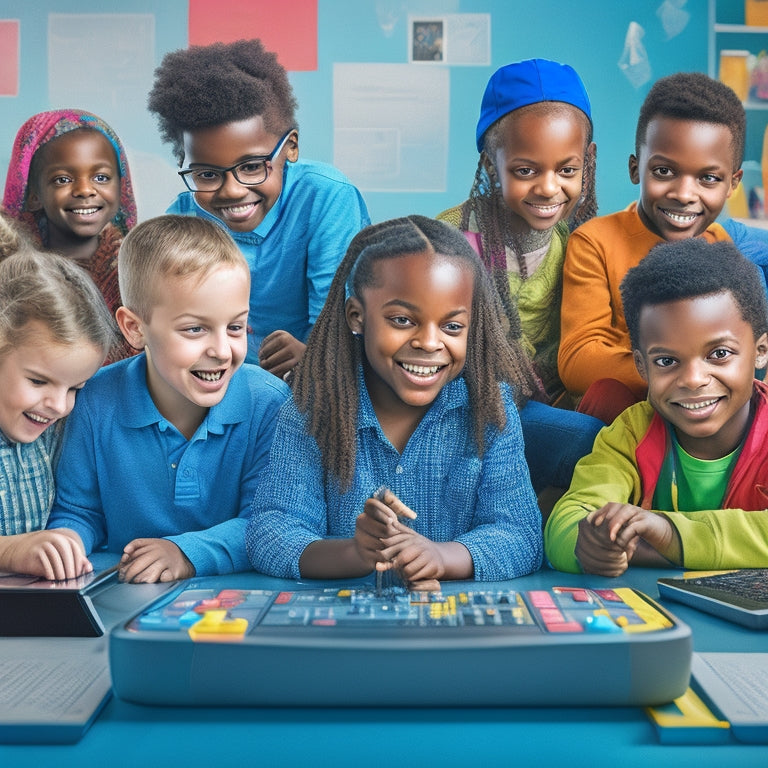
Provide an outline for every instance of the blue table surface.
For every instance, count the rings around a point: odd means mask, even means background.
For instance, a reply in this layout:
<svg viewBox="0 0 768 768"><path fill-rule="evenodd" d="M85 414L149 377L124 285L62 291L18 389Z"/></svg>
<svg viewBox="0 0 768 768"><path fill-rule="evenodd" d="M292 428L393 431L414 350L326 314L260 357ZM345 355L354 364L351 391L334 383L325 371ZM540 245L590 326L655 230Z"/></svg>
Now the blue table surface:
<svg viewBox="0 0 768 768"><path fill-rule="evenodd" d="M355 768L500 765L589 767L612 766L654 768L658 766L731 766L768 768L768 746L745 745L734 741L718 745L662 745L641 707L593 708L274 708L195 708L138 706L113 697L79 744L63 746L0 746L0 765L5 768L55 766L126 766L148 768L155 766L300 766L311 765ZM659 601L693 630L694 651L768 651L768 633L755 632L669 601ZM637 568L616 579L558 573L547 569L514 581L515 589L555 586L633 587L658 600L656 578L681 573ZM250 573L224 577L231 586L274 588L296 587L297 582L287 582ZM595 676L611 675L611 669L594 669ZM319 586L312 582L299 582L308 586Z"/></svg>

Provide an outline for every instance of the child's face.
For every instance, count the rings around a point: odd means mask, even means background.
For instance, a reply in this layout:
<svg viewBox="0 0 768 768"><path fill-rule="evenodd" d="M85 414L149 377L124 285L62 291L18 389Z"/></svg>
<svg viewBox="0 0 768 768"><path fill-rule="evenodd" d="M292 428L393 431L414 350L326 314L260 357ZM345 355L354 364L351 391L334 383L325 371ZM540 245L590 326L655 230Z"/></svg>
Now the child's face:
<svg viewBox="0 0 768 768"><path fill-rule="evenodd" d="M656 234L666 240L677 240L700 235L715 220L742 177L743 171L734 169L731 131L724 125L661 117L649 121L644 144L639 148L639 157L630 156L629 169L632 182L640 185L639 216L646 226Z"/></svg>
<svg viewBox="0 0 768 768"><path fill-rule="evenodd" d="M238 232L250 232L260 224L279 197L282 190L284 164L286 160L295 161L298 157L298 141L295 133L286 143L282 151L267 164L271 169L266 180L257 186L246 186L238 182L231 171L227 173L222 187L215 192L195 192L195 199L203 209L220 219L232 230ZM273 152L281 137L265 131L262 116L256 116L184 133L185 168L211 167L215 169L226 168L250 159L266 156Z"/></svg>
<svg viewBox="0 0 768 768"><path fill-rule="evenodd" d="M27 207L31 210L44 210L48 223L50 247L97 237L118 212L120 197L120 179L114 149L106 137L98 131L78 129L52 140L38 150L41 155L37 164L37 178L31 181Z"/></svg>
<svg viewBox="0 0 768 768"><path fill-rule="evenodd" d="M44 326L35 322L37 327L24 344L13 349L0 359L0 431L11 441L30 444L55 422L69 414L75 404L75 394L98 369L104 360L104 351L84 339L74 344L61 344L54 341Z"/></svg>
<svg viewBox="0 0 768 768"><path fill-rule="evenodd" d="M145 348L147 356L147 383L150 394L159 411L182 432L184 426L202 421L207 409L220 402L225 394L232 376L242 363L247 351L246 329L249 306L249 275L246 267L222 265L200 279L199 275L179 278L161 278L155 289L158 300L153 307L149 322L137 318L136 337L128 338L132 345Z"/></svg>
<svg viewBox="0 0 768 768"><path fill-rule="evenodd" d="M360 299L349 298L346 310L347 320L351 330L362 334L366 361L366 382L373 405L380 419L383 413L413 415L414 410L425 411L447 383L459 376L465 364L475 278L470 269L459 261L428 253L416 253L403 257L380 261L375 265L376 285L365 288Z"/></svg>
<svg viewBox="0 0 768 768"><path fill-rule="evenodd" d="M520 220L515 223L519 231L523 229L546 230L569 216L580 199L587 152L594 152L594 144L588 147L585 121L564 111L546 115L535 111L523 111L508 118L501 127L500 144L494 158L505 204Z"/></svg>
<svg viewBox="0 0 768 768"><path fill-rule="evenodd" d="M754 374L754 369L765 366L768 343L765 333L756 342L751 325L744 319L730 291L718 294L681 300L643 308L639 320L640 349L634 352L636 366L648 384L648 398L655 409L674 426L680 444L689 454L702 459L722 458L736 448L748 425Z"/></svg>

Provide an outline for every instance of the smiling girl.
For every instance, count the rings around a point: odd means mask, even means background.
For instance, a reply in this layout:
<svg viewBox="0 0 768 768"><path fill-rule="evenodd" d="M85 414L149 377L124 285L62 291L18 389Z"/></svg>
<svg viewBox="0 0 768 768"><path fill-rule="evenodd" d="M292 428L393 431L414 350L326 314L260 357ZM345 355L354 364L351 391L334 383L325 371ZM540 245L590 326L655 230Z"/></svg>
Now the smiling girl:
<svg viewBox="0 0 768 768"><path fill-rule="evenodd" d="M117 254L123 238L136 222L136 209L127 159L122 144L112 128L97 116L81 110L68 109L38 113L27 120L17 132L6 179L3 207L8 214L25 224L40 247L73 259L89 273L100 290L113 314L121 304L117 271ZM110 360L131 355L132 349L121 341Z"/></svg>
<svg viewBox="0 0 768 768"><path fill-rule="evenodd" d="M48 578L69 578L91 569L83 551L67 537L52 531L43 531L54 499L54 472L61 436L60 423L74 407L76 393L102 364L117 335L105 303L90 278L73 262L53 254L42 254L25 245L6 217L0 217L0 305L4 308L0 316L0 570L40 573Z"/></svg>
<svg viewBox="0 0 768 768"><path fill-rule="evenodd" d="M328 578L364 576L375 569L394 568L404 580L423 589L442 579L504 579L529 573L541 565L541 519L530 481L516 406L535 389L536 381L520 345L506 343L496 294L478 258L459 231L429 218L413 216L366 227L351 243L294 377L294 398L281 410L266 479L254 498L246 542L251 562L258 570L283 577ZM390 490L372 496L383 485Z"/></svg>

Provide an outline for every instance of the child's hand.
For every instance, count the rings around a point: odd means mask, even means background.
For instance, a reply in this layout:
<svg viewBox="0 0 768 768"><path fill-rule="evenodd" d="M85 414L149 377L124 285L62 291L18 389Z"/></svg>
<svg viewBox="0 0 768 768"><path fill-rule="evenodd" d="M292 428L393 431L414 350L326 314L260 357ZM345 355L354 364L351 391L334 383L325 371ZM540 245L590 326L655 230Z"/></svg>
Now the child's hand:
<svg viewBox="0 0 768 768"><path fill-rule="evenodd" d="M262 340L259 351L259 365L264 369L281 378L293 369L303 356L306 346L286 331L276 330Z"/></svg>
<svg viewBox="0 0 768 768"><path fill-rule="evenodd" d="M149 538L147 539L135 539L126 545L120 561L118 571L120 580L124 582L145 583L166 582L190 578L195 575L194 567L177 545L169 540L160 538Z"/></svg>
<svg viewBox="0 0 768 768"><path fill-rule="evenodd" d="M86 556L82 542L77 534L67 529L49 529L2 537L3 548L0 552L0 562L3 570L38 576L51 580L61 580L74 578L93 571L92 565Z"/></svg>
<svg viewBox="0 0 768 768"><path fill-rule="evenodd" d="M380 553L404 582L412 589L431 591L439 590L439 580L445 578L447 570L441 545L423 536L399 522L399 531L384 540L385 547Z"/></svg>
<svg viewBox="0 0 768 768"><path fill-rule="evenodd" d="M631 553L610 538L608 527L594 524L594 517L605 508L592 512L579 522L577 540L574 553L584 573L613 577L621 575L628 568Z"/></svg>
<svg viewBox="0 0 768 768"><path fill-rule="evenodd" d="M388 561L382 554L385 545L384 540L404 530L411 530L399 523L398 516L415 519L417 514L400 500L388 489L384 495L384 501L372 497L366 500L363 513L357 517L354 543L358 555L367 565L371 569L377 568L377 563L384 563Z"/></svg>
<svg viewBox="0 0 768 768"><path fill-rule="evenodd" d="M677 531L666 516L631 505L610 503L591 515L593 525L604 527L607 531L609 538L630 554L630 559L634 564L658 566L668 564L663 561L653 557L653 551L674 562L679 564L681 557L681 547ZM648 544L652 550L642 544Z"/></svg>

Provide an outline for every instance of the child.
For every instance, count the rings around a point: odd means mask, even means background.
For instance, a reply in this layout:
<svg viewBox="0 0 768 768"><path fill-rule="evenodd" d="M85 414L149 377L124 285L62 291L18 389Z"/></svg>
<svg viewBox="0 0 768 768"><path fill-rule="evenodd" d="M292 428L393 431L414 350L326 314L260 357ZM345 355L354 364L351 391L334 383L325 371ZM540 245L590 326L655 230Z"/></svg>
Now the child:
<svg viewBox="0 0 768 768"><path fill-rule="evenodd" d="M556 569L619 576L629 565L682 566L692 569L720 569L768 566L768 495L768 453L764 450L768 425L768 386L754 379L754 370L765 367L768 357L768 306L757 267L744 258L731 242L708 243L698 238L671 241L655 247L622 281L621 294L637 369L648 388L648 400L630 407L598 435L593 452L578 463L571 488L554 508L545 532L547 558Z"/></svg>
<svg viewBox="0 0 768 768"><path fill-rule="evenodd" d="M507 314L519 312L525 344L545 388L548 402L556 401L564 392L557 371L557 353L560 331L560 301L565 244L571 227L594 216L596 209L594 186L595 160L590 103L582 81L570 66L542 59L531 59L506 65L495 72L485 88L477 130L477 146L480 156L469 199L436 217L462 229L492 275Z"/></svg>
<svg viewBox="0 0 768 768"><path fill-rule="evenodd" d="M110 127L95 115L79 110L66 109L39 113L27 120L17 133L7 174L3 205L7 213L26 224L33 237L41 247L59 253L76 261L89 272L104 296L113 314L121 303L117 272L117 255L122 238L136 222L136 209L126 155L118 137ZM125 357L133 352L126 343L116 350L118 357Z"/></svg>
<svg viewBox="0 0 768 768"><path fill-rule="evenodd" d="M255 366L244 365L250 273L241 252L223 229L203 219L167 215L145 221L132 230L124 241L119 254L120 290L126 304L117 311L118 325L132 346L145 352L100 370L81 397L66 426L57 479L57 494L48 527L66 530L88 553L103 546L110 552L123 552L118 573L124 581L155 582L243 570L248 566L244 541L247 512L257 479L267 461L277 410L288 394L287 385Z"/></svg>
<svg viewBox="0 0 768 768"><path fill-rule="evenodd" d="M642 105L637 127L635 152L629 159L630 179L640 186L640 199L623 211L590 220L578 228L569 239L564 267L560 349L558 359L561 378L569 391L578 398L588 392L578 407L608 423L626 406L645 397L646 384L635 368L618 288L627 270L640 262L653 246L666 240L700 237L709 242L729 240L729 233L715 220L741 179L745 132L745 111L738 97L729 87L700 73L679 73L657 80ZM749 228L732 229L736 245L751 257L759 246ZM593 389L587 392L596 381L607 379Z"/></svg>
<svg viewBox="0 0 768 768"><path fill-rule="evenodd" d="M253 567L271 575L293 578L341 578L362 576L376 569L394 568L403 579L419 588L433 588L439 579L506 579L538 569L541 557L541 521L526 466L515 400L521 401L536 385L521 346L506 343L494 290L476 254L455 229L427 217L413 216L367 227L351 243L294 377L293 398L281 411L265 480L254 499L246 543ZM383 484L388 490L372 495Z"/></svg>
<svg viewBox="0 0 768 768"><path fill-rule="evenodd" d="M481 257L494 282L513 332L522 330L522 341L542 382L543 390L537 396L547 403L568 404L556 367L559 341L562 268L570 227L593 216L596 210L594 187L595 146L592 140L591 108L583 83L572 67L541 58L507 64L492 75L484 93L476 134L480 159L469 199L461 205L441 213L438 218L460 228ZM563 489L569 485L576 462L589 451L603 422L583 414L547 408L541 402L530 401L520 413L526 445L526 455L535 491L539 492L550 486Z"/></svg>
<svg viewBox="0 0 768 768"><path fill-rule="evenodd" d="M158 115L162 137L171 144L188 191L179 195L167 212L212 218L225 225L247 258L251 272L250 326L247 362L257 363L277 376L285 376L300 359L308 335L325 300L330 282L352 236L369 222L367 208L358 190L336 169L314 161L300 161L295 99L286 73L274 54L265 50L259 40L241 40L234 43L192 47L167 54L157 70L148 108Z"/></svg>
<svg viewBox="0 0 768 768"><path fill-rule="evenodd" d="M114 323L100 293L87 274L72 262L55 254L42 254L23 242L8 218L0 217L0 315L0 570L25 573L37 572L49 579L72 578L92 569L80 545L58 532L43 530L54 498L54 472L61 436L61 422L73 408L76 394L100 367L116 338Z"/></svg>

